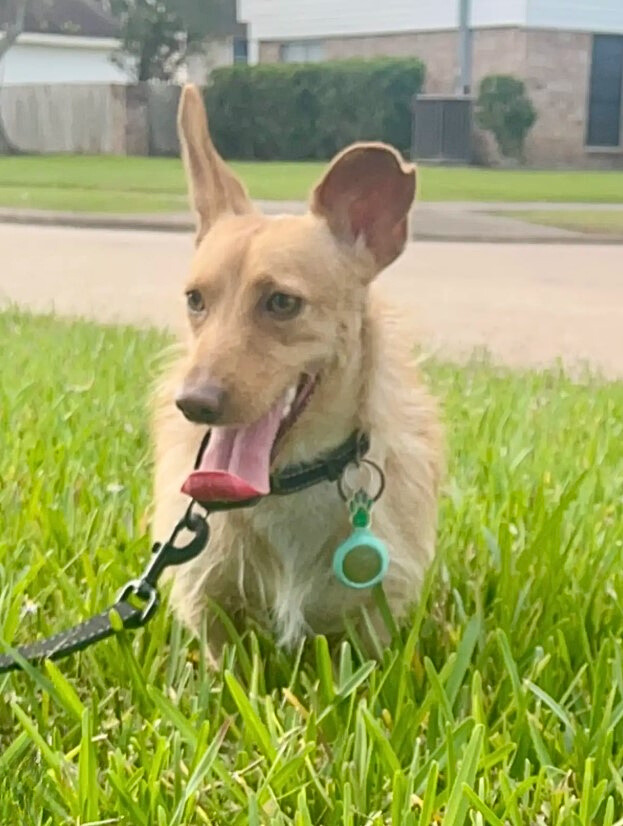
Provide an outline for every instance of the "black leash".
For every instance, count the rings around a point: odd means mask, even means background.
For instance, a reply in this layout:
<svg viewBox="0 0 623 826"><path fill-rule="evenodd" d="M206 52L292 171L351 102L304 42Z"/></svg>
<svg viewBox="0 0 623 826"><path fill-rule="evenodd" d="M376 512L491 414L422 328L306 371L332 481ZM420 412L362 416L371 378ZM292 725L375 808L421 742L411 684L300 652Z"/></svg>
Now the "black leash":
<svg viewBox="0 0 623 826"><path fill-rule="evenodd" d="M165 569L185 563L196 557L206 546L209 540L209 514L258 504L259 498L236 503L199 503L193 500L165 543L154 543L149 563L139 578L129 581L121 590L114 604L106 610L75 626L45 639L15 649L16 656L11 652L0 656L0 674L22 668L22 661L33 662L60 659L90 646L117 633L120 629L134 630L147 624L161 603L157 585ZM369 451L369 440L366 434L355 431L344 443L324 457L312 462L290 466L271 476L271 495L285 495L297 492L325 481L336 482L349 464L360 460ZM178 546L176 542L182 531L190 532L193 536L187 543ZM196 512L197 505L204 509L204 514ZM205 439L200 449L199 457L205 447Z"/></svg>

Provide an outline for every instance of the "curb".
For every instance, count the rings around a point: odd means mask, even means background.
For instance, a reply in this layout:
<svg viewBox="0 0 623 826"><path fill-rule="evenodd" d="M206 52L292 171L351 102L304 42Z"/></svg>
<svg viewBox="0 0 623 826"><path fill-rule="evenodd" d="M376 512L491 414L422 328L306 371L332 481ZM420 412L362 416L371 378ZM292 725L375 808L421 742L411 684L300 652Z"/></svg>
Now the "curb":
<svg viewBox="0 0 623 826"><path fill-rule="evenodd" d="M128 215L121 217L113 215L92 214L86 213L32 212L28 211L20 212L5 212L0 210L0 223L38 226L122 230L135 230L169 232L192 232L195 228L194 222L189 218L170 218L162 219Z"/></svg>
<svg viewBox="0 0 623 826"><path fill-rule="evenodd" d="M545 237L541 235L523 235L519 236L476 234L468 235L446 234L448 235L412 232L411 241L419 241L447 243L501 244L530 245L607 245L612 246L623 245L623 236L584 234L579 233L568 236L559 236Z"/></svg>
<svg viewBox="0 0 623 826"><path fill-rule="evenodd" d="M189 217L165 217L133 215L122 216L97 213L49 212L32 210L14 211L0 209L0 222L5 224L93 229L140 231L176 233L192 233L195 229L195 222ZM566 245L570 244L593 245L623 245L623 236L611 235L574 233L569 235L545 237L540 234L510 235L502 233L478 233L470 234L438 232L434 233L412 229L411 240L451 243L525 244L545 244Z"/></svg>

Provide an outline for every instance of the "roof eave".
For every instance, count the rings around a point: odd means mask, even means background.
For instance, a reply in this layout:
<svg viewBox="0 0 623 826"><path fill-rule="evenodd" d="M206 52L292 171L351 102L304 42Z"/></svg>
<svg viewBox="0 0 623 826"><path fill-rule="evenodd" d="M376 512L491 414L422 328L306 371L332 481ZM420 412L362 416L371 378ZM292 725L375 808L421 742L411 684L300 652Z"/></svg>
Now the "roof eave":
<svg viewBox="0 0 623 826"><path fill-rule="evenodd" d="M17 37L16 45L27 45L57 47L70 47L78 49L93 49L105 51L117 50L121 45L121 41L116 38L81 35L49 34L45 33L24 32Z"/></svg>

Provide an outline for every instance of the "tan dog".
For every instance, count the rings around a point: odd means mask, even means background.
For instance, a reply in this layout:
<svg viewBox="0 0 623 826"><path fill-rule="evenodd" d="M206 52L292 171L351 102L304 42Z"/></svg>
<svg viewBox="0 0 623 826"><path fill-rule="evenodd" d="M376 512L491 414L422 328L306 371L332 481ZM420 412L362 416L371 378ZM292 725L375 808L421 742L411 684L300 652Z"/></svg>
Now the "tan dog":
<svg viewBox="0 0 623 826"><path fill-rule="evenodd" d="M416 171L391 147L378 143L355 144L337 156L314 191L307 216L266 217L256 212L244 188L217 153L211 141L199 90L187 85L180 102L179 129L192 197L198 217L197 247L186 288L190 332L186 354L163 386L156 424L155 536L166 536L189 501L179 490L191 471L200 444L210 423L211 462L228 444L226 465L238 451L237 470L259 489L269 470L315 459L339 445L357 428L370 435L370 456L386 473L386 490L373 511L373 529L389 548L390 564L383 588L396 618L401 619L415 599L434 551L438 486L441 464L440 430L434 402L421 383L413 362L412 342L370 285L376 275L402 252L408 236L408 215L415 193ZM329 481L290 496L268 496L253 507L212 515L210 544L196 559L175 571L171 600L177 615L196 631L211 599L234 615L249 614L273 625L282 644L290 646L308 633L340 633L346 617L357 621L365 607L379 635L385 636L383 623L375 611L370 589L354 590L339 583L331 570L332 553L351 531L345 504ZM212 619L207 630L214 655L226 640L219 623Z"/></svg>

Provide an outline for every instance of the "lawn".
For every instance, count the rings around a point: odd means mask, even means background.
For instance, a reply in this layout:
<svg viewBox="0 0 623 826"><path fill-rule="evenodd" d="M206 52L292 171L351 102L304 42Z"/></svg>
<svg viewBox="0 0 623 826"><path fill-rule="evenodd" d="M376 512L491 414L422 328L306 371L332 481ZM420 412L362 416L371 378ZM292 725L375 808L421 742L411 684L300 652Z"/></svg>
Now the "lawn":
<svg viewBox="0 0 623 826"><path fill-rule="evenodd" d="M428 376L444 404L448 427L450 465L441 514L438 562L410 624L378 664L361 660L355 641L340 648L333 673L322 638L289 655L275 650L268 637L251 632L233 640L222 671L212 675L197 662L197 648L163 609L146 631L108 641L51 668L0 678L0 823L39 826L106 823L158 826L213 824L232 826L446 826L479 825L611 826L623 811L623 386L588 376L575 384L561 372L510 372L476 360L465 368L429 363ZM73 623L109 604L118 588L141 568L150 548L145 537L151 484L145 395L165 338L159 333L30 317L9 311L0 315L0 348L5 355L0 378L0 637L21 642Z"/></svg>
<svg viewBox="0 0 623 826"><path fill-rule="evenodd" d="M35 157L0 157L0 207L9 207L110 212L164 212L185 210L187 204L181 162L172 158L156 158L39 156ZM514 202L537 201L599 203L623 203L623 172L547 172L524 170L491 170L472 168L425 167L419 170L419 191L422 199L428 201L501 201ZM247 184L254 198L269 200L304 200L325 167L325 163L235 162L234 167Z"/></svg>
<svg viewBox="0 0 623 826"><path fill-rule="evenodd" d="M178 158L166 158L62 156L0 158L0 206L45 209L112 212L177 212L187 210L188 201L182 164ZM256 199L272 200L305 198L321 172L324 164L268 163L238 163L234 165Z"/></svg>
<svg viewBox="0 0 623 826"><path fill-rule="evenodd" d="M593 234L623 236L623 210L582 210L515 210L496 213L504 217L513 217L531 223L556 227Z"/></svg>

